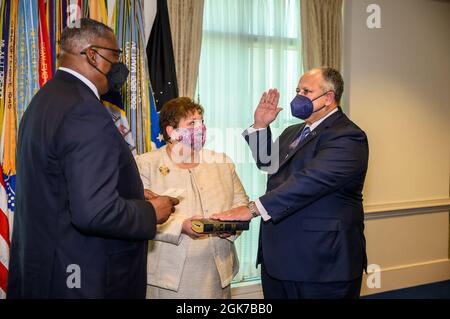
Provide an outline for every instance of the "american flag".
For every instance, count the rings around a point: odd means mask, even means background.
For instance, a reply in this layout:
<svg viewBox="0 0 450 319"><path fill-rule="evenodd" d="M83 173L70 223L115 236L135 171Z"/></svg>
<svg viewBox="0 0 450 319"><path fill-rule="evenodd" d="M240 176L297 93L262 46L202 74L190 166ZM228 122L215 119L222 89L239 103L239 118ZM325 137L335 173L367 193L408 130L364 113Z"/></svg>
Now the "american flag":
<svg viewBox="0 0 450 319"><path fill-rule="evenodd" d="M14 192L10 182L14 182L15 175L12 179L8 177L5 183L2 167L0 165L0 299L4 299L6 297L6 293L8 273L9 254L12 223L12 213L14 209Z"/></svg>

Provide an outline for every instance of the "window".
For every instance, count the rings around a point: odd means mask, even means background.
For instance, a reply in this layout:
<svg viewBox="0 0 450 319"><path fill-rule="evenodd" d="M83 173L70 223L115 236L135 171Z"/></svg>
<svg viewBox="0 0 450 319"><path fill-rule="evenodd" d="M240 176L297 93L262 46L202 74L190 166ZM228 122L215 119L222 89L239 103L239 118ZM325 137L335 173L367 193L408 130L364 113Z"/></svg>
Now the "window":
<svg viewBox="0 0 450 319"><path fill-rule="evenodd" d="M241 133L253 123L253 114L263 92L274 87L280 90L280 106L284 108L271 127L276 138L285 127L296 122L290 113L289 103L295 95L298 78L301 73L300 0L205 0L202 47L197 90L197 95L205 110L205 121L208 137L206 147L220 152L224 152L234 160L238 174L251 200L255 199L264 194L266 186L266 176L257 169ZM255 268L259 229L259 221L252 221L250 230L244 233L236 242L240 263L240 271L234 282L257 280L261 277L259 270Z"/></svg>

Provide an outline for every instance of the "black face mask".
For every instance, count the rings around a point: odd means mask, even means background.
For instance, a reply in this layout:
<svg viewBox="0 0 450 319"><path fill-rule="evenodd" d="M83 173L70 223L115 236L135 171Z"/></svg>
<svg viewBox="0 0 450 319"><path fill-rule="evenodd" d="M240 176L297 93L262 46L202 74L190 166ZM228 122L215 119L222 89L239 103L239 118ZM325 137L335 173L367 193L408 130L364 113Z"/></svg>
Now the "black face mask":
<svg viewBox="0 0 450 319"><path fill-rule="evenodd" d="M113 63L109 60L103 56L97 51L94 50L99 56L111 64L111 70L106 74L99 69L88 61L95 69L101 73L107 78L108 86L108 90L119 92L122 87L126 81L129 74L129 71L126 65L120 62ZM96 46L94 47L104 49L122 53L120 52L122 51L113 49ZM84 51L79 54L87 55Z"/></svg>
<svg viewBox="0 0 450 319"><path fill-rule="evenodd" d="M108 83L108 86L109 90L116 91L116 92L120 91L126 81L129 74L129 71L126 65L122 63L111 63L111 68L109 72L105 75L107 79Z"/></svg>

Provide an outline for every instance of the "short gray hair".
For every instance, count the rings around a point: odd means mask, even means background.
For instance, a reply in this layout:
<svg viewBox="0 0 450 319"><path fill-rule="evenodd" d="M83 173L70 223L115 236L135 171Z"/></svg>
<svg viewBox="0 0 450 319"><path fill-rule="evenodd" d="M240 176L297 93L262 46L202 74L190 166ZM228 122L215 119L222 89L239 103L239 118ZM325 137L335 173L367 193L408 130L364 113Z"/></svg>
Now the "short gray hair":
<svg viewBox="0 0 450 319"><path fill-rule="evenodd" d="M325 86L326 84L325 90L333 91L335 94L335 101L339 104L344 90L344 83L342 75L336 69L329 67L320 67L320 68Z"/></svg>
<svg viewBox="0 0 450 319"><path fill-rule="evenodd" d="M67 26L63 31L60 38L60 46L61 50L66 52L73 53L78 53L89 45L93 43L96 39L101 38L106 38L110 33L114 33L112 29L106 25L100 22L87 18L82 18L79 20L74 22L73 26Z"/></svg>

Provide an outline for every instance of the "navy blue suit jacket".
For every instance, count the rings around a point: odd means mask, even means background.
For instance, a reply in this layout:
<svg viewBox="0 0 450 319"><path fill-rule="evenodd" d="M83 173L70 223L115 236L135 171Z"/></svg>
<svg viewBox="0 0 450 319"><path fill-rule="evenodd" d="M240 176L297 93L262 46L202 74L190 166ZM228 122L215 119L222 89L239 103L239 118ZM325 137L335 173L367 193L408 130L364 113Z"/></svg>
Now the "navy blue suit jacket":
<svg viewBox="0 0 450 319"><path fill-rule="evenodd" d="M362 201L362 191L368 164L368 143L365 133L352 122L340 109L328 117L293 150L289 153L289 146L306 124L293 125L287 128L275 143L279 143L279 150L276 150L276 144L272 143L270 128L250 134L243 132L247 142L254 140L250 147L259 168L265 170L272 164L278 168L276 172L272 171L268 176L266 194L259 199L271 217L269 221L261 223L258 262L263 262L268 274L280 280L314 282L348 281L361 276L367 262L365 247L364 226L364 217ZM271 158L264 162L262 156L267 151Z"/></svg>
<svg viewBox="0 0 450 319"><path fill-rule="evenodd" d="M143 187L132 153L113 123L111 116L92 91L81 81L69 73L60 70L33 98L21 121L17 150L17 174L16 205L11 252L7 298L145 298L146 286L146 270L147 240L154 237L156 230L156 218L153 206L144 200ZM77 266L80 271L80 287L70 288L76 281L75 277Z"/></svg>

